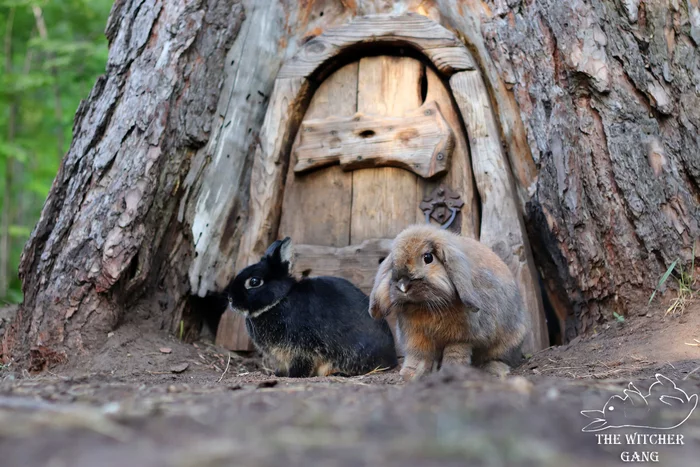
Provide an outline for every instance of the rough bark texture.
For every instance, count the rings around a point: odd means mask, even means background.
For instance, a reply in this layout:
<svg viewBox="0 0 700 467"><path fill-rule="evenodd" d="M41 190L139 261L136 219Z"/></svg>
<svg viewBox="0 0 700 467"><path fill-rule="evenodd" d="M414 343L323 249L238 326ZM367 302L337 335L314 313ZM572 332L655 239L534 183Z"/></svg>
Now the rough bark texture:
<svg viewBox="0 0 700 467"><path fill-rule="evenodd" d="M306 1L204 0L116 0L106 32L111 44L107 71L77 112L72 145L62 164L39 221L25 250L20 269L26 300L3 342L4 359L31 357L31 365L37 369L99 345L110 330L126 319L146 318L170 330L189 312L188 295L204 296L221 289L235 272L241 233L246 227L250 172L260 129L277 72L302 44L328 28L364 14L418 12L453 30L471 50L492 100L529 237L550 298L560 316L567 318L567 338L587 330L594 324L647 299L661 273L677 257L689 262L693 243L700 237L700 13L697 0L642 1L602 0L496 0L457 2L450 0L310 0Z"/></svg>
<svg viewBox="0 0 700 467"><path fill-rule="evenodd" d="M30 353L30 367L40 368L100 344L125 315L125 309L141 310L167 329L183 309L189 284L183 284L192 248L189 230L179 225L175 215L182 180L194 151L207 142L222 80L224 57L243 20L243 10L236 2L223 0L166 2L155 0L116 1L106 29L111 48L106 71L76 113L73 144L63 161L39 221L25 250L20 267L26 301L4 341L4 354L23 357ZM138 301L147 289L148 307L140 307Z"/></svg>
<svg viewBox="0 0 700 467"><path fill-rule="evenodd" d="M692 245L700 236L700 64L697 2L676 0L619 1L543 0L531 1L490 1L491 15L483 18L481 31L503 81L512 89L526 127L532 156L539 169L537 189L526 206L530 235L550 293L559 292L553 301L570 310L567 333L569 338L612 316L612 310L622 314L645 301L670 263L678 257L685 263L691 260Z"/></svg>

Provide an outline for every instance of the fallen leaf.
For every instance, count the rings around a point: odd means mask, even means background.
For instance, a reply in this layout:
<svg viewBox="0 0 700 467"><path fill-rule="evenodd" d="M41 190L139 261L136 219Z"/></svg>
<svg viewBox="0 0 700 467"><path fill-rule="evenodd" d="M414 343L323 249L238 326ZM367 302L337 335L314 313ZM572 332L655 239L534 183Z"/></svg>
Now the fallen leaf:
<svg viewBox="0 0 700 467"><path fill-rule="evenodd" d="M181 373L185 371L189 366L189 364L187 363L183 363L181 364L175 365L170 368L171 372L176 373Z"/></svg>
<svg viewBox="0 0 700 467"><path fill-rule="evenodd" d="M172 350L171 348L164 347L159 349L161 353L168 354L169 354L173 351Z"/></svg>

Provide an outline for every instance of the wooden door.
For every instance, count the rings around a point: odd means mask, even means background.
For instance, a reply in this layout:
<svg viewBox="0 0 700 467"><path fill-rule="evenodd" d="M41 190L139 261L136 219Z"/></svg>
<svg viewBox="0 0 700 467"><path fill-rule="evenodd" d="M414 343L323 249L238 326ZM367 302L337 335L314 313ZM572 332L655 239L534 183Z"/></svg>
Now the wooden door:
<svg viewBox="0 0 700 467"><path fill-rule="evenodd" d="M295 272L299 274L333 275L347 278L366 293L370 292L378 265L387 254L391 239L409 224L425 222L425 215L420 208L420 202L440 184L444 184L460 195L464 204L454 221L454 228L463 234L477 238L479 219L468 148L462 123L448 90L435 72L416 59L404 57L380 56L363 58L340 69L326 79L314 94L293 145L285 186L278 238L290 236L295 245ZM428 153L434 156L428 163Z"/></svg>

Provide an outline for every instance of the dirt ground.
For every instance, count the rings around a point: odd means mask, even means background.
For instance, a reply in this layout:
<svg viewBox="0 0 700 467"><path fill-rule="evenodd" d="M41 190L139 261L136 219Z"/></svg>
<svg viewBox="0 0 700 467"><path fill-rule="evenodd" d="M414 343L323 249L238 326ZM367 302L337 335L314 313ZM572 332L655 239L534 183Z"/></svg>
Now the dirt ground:
<svg viewBox="0 0 700 467"><path fill-rule="evenodd" d="M280 465L367 466L521 466L622 466L621 456L658 456L657 465L696 465L700 454L700 407L680 427L664 431L636 428L607 430L598 433L623 435L619 444L601 445L596 434L581 431L591 421L579 411L603 408L610 395L621 394L631 381L642 392L650 387L658 372L673 380L687 395L700 394L700 305L696 303L681 316L665 316L660 309L603 326L590 336L537 353L503 382L472 368L446 368L419 381L404 384L396 370L351 378L329 377L296 380L271 376L258 359L239 356L205 342L186 344L164 334L127 325L108 335L104 349L92 358L79 361L78 369L58 368L38 376L15 372L11 365L0 370L0 466L276 466ZM634 425L671 426L688 414L692 399L687 404L665 405L649 398L648 412L624 412ZM682 434L683 445L628 444L624 435L632 432Z"/></svg>

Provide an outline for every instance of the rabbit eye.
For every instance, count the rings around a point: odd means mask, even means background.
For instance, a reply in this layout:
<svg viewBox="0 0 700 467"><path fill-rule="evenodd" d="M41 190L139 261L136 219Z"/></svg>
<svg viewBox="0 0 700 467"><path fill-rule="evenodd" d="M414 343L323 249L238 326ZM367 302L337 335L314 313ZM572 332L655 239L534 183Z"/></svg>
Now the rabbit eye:
<svg viewBox="0 0 700 467"><path fill-rule="evenodd" d="M427 253L423 255L423 259L425 263L425 264L429 264L433 262L433 256L431 253Z"/></svg>
<svg viewBox="0 0 700 467"><path fill-rule="evenodd" d="M263 281L261 278L257 277L252 277L248 279L247 279L245 283L246 290L247 289L257 288L263 285Z"/></svg>

